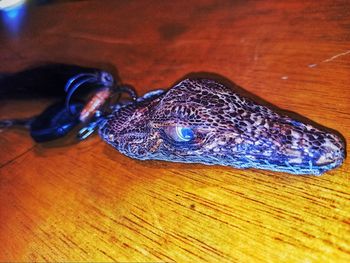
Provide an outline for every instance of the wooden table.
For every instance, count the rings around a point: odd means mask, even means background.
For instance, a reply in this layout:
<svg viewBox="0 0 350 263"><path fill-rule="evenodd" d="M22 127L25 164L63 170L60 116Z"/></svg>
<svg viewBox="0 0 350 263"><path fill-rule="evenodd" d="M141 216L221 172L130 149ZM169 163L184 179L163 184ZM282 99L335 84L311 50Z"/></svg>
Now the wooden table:
<svg viewBox="0 0 350 263"><path fill-rule="evenodd" d="M309 176L298 176L259 170L240 170L226 167L133 160L119 153L96 137L75 145L49 144L35 144L25 131L9 130L0 132L0 261L33 261L216 262L350 262L350 164L348 158L342 166L319 177ZM37 6L30 9L18 36L5 34L5 26L1 28L0 71L14 72L44 62L74 63L85 66L116 67L124 82L134 85L140 94L155 88L168 87L188 73L199 72L216 73L235 82L247 90L279 107L296 112L318 123L337 130L349 141L350 135L350 6L348 1L187 1L97 1L59 1L54 4ZM41 100L29 101L1 101L1 117L27 116L40 111L48 102Z"/></svg>

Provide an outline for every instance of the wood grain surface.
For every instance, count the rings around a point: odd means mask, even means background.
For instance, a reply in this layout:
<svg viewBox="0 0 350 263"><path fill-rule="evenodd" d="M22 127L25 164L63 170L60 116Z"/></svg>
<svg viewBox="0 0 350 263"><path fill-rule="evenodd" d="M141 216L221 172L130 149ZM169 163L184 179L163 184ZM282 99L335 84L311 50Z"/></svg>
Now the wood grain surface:
<svg viewBox="0 0 350 263"><path fill-rule="evenodd" d="M350 262L350 164L348 158L342 166L319 177L309 176L297 176L253 169L241 170L226 167L133 160L112 149L96 136L78 144L64 144L60 141L48 144L35 144L26 132L17 130L2 130L0 136L0 262L54 261L81 262ZM59 62L106 68L116 68L122 80L135 86L139 94L155 88L168 87L189 73L204 72L218 74L243 87L247 91L281 108L296 112L316 122L340 132L350 142L350 5L348 1L187 1L57 1L53 4L30 7L18 33L9 34L4 23L1 27L0 71L13 72L45 62ZM2 101L0 105L0 117L28 116L40 111L49 102L41 100L28 101Z"/></svg>

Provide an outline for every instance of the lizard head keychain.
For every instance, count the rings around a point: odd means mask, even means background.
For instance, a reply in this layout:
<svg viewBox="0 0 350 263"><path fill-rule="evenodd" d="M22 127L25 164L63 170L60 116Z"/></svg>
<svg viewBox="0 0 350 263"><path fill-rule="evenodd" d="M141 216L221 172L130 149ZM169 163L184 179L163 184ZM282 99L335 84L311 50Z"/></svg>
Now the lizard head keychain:
<svg viewBox="0 0 350 263"><path fill-rule="evenodd" d="M335 134L277 113L269 108L244 97L217 81L208 79L186 79L167 90L154 90L138 98L132 87L115 83L112 74L102 71L76 74L65 85L66 98L64 103L52 105L39 116L25 120L9 120L0 122L3 127L17 124L27 126L34 140L41 142L63 137L78 125L82 126L77 135L79 140L85 139L97 130L101 138L120 152L132 158L143 160L160 160L176 162L231 166L237 168L255 168L297 174L306 174L319 175L341 165L345 158L345 144L342 138ZM94 94L86 104L72 101L73 94L84 84L95 85ZM128 93L130 100L120 100L121 93Z"/></svg>

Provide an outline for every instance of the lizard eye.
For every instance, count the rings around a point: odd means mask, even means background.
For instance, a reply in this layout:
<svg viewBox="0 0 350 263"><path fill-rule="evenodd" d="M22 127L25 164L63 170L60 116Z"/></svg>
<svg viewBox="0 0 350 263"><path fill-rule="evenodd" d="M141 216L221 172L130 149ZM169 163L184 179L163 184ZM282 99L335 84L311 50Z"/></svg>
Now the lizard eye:
<svg viewBox="0 0 350 263"><path fill-rule="evenodd" d="M188 141L192 140L195 136L194 137L194 133L192 129L188 127L176 127L175 130L176 130L176 134L178 137L180 141Z"/></svg>
<svg viewBox="0 0 350 263"><path fill-rule="evenodd" d="M178 126L170 126L165 129L166 134L174 140L178 142L188 142L194 139L195 138L195 134L192 128L188 127Z"/></svg>

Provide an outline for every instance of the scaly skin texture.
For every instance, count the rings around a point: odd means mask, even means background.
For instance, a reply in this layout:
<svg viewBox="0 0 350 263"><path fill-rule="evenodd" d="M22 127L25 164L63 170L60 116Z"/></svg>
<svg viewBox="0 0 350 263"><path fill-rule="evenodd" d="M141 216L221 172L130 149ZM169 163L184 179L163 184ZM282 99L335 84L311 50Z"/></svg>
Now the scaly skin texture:
<svg viewBox="0 0 350 263"><path fill-rule="evenodd" d="M336 135L278 114L266 107L258 104L234 92L229 88L215 81L206 79L185 79L164 93L147 99L142 102L125 105L113 112L101 126L99 133L102 138L122 153L130 157L143 160L160 160L189 163L217 164L239 168L255 168L279 171L295 174L310 174L319 175L342 164L345 157L345 146L343 140ZM185 141L181 140L176 132L179 127L190 131L190 138Z"/></svg>

